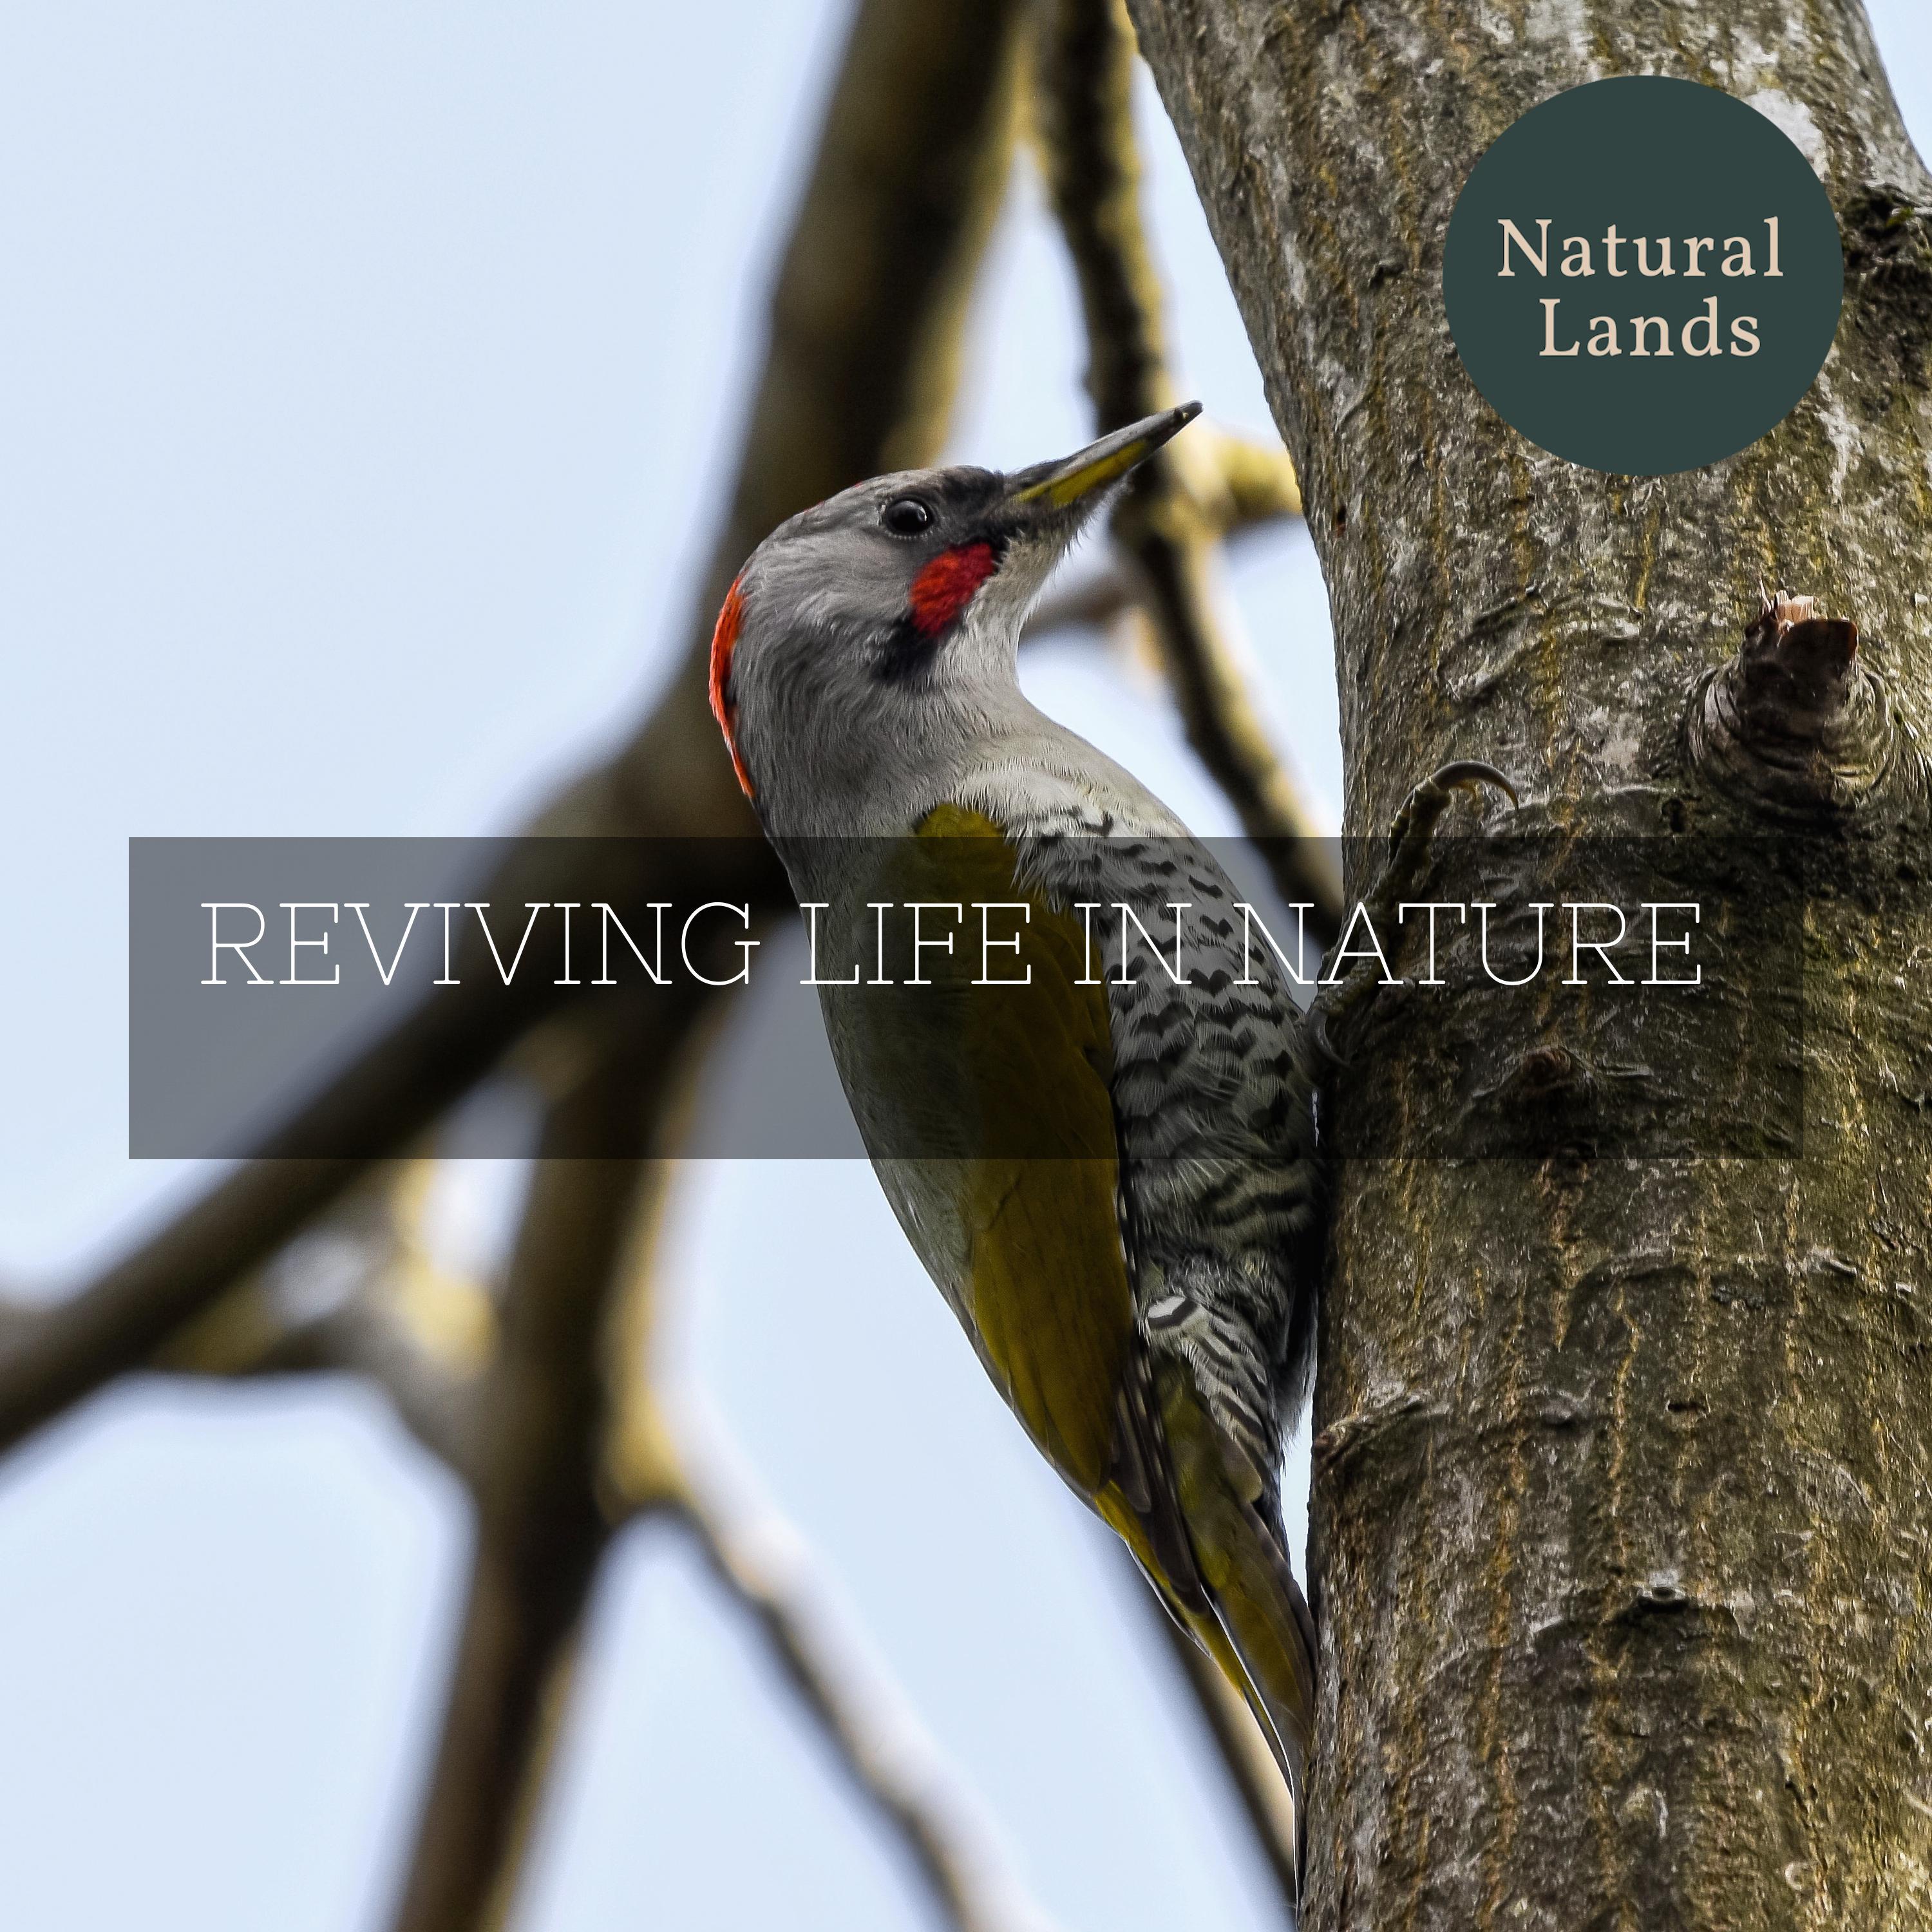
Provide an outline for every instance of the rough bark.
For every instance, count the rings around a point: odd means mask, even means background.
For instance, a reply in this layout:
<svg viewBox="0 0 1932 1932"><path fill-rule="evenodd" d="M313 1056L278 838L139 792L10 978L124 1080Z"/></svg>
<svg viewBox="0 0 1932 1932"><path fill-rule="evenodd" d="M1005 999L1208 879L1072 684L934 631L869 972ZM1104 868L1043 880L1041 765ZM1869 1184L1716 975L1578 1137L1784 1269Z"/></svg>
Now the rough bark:
<svg viewBox="0 0 1932 1932"><path fill-rule="evenodd" d="M1774 832L1742 883L1773 890L1777 843L1824 850L1804 912L1802 1156L1762 1160L1358 1160L1339 1173L1318 1388L1313 1531L1324 1670L1308 1918L1314 1927L1906 1926L1932 1918L1932 1628L1927 1608L1932 1232L1932 928L1922 736L1932 718L1932 659L1920 567L1932 519L1930 184L1904 136L1857 1L1356 0L1282 8L1267 0L1130 0L1138 30L1189 157L1300 480L1334 614L1350 831L1378 831L1412 782L1452 755L1492 760L1525 788L1513 826L1575 832ZM1441 245L1456 194L1482 148L1538 100L1603 74L1652 71L1705 80L1809 125L1846 239L1846 305L1833 357L1807 400L1762 443L1712 469L1643 482L1573 469L1523 442L1484 404L1455 358L1440 305ZM1528 1045L1447 1002L1398 1012L1408 1044L1500 1065ZM1399 1146L1403 1093L1359 1060L1340 1084L1337 1118ZM1663 1072L1685 1107L1724 1084L1729 1036L1716 1026L1678 1040ZM1540 1076L1582 1066L1587 1041L1540 1040ZM1604 1085L1589 1102L1610 1142L1634 1097ZM1815 596L1820 609L1760 604L1759 579Z"/></svg>

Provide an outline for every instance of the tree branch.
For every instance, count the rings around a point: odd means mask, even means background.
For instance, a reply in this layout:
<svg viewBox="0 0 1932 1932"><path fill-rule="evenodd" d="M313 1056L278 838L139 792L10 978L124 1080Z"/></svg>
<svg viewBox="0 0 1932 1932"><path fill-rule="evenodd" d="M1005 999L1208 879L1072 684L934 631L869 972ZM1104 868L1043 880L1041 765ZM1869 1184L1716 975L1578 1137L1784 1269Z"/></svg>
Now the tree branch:
<svg viewBox="0 0 1932 1932"><path fill-rule="evenodd" d="M855 1639L836 1628L812 1585L802 1544L784 1520L722 1479L722 1459L711 1457L693 1474L694 1435L688 1426L678 1431L682 1472L657 1490L654 1507L675 1517L689 1534L715 1582L751 1618L771 1658L879 1826L904 1853L942 1922L957 1932L1006 1932L1049 1923L1006 1870L963 1792L953 1788L928 1736L892 1687L869 1668Z"/></svg>
<svg viewBox="0 0 1932 1932"><path fill-rule="evenodd" d="M1039 120L1050 194L1079 282L1090 350L1087 385L1101 430L1111 429L1169 406L1174 399L1162 348L1160 292L1138 204L1139 164L1132 124L1133 32L1118 0L1048 0L1042 11L1036 64ZM1114 533L1142 578L1142 595L1191 745L1232 801L1248 834L1262 842L1279 887L1286 898L1311 904L1325 944L1339 932L1343 910L1339 866L1256 712L1211 585L1215 567L1214 466L1209 449L1189 456L1185 438L1143 466L1114 514Z"/></svg>
<svg viewBox="0 0 1932 1932"><path fill-rule="evenodd" d="M726 586L748 551L777 521L862 476L937 452L955 380L968 292L1000 195L1012 139L1015 48L1022 0L867 0L860 7L772 301L770 340L729 508L689 620L687 650L659 704L616 757L566 788L532 829L550 835L744 835L715 843L703 896L730 897L771 913L790 903L776 862L762 848L706 710L709 632ZM439 994L358 1060L254 1161L87 1286L0 1337L0 1451L115 1376L136 1366L354 1182L376 1154L404 1146L478 1078L546 1009L455 989ZM544 866L586 850L528 841L485 896L516 902L595 898ZM652 876L628 882L642 896L674 899L688 880ZM288 1159L298 1152L350 1145L374 1150L356 1160Z"/></svg>
<svg viewBox="0 0 1932 1932"><path fill-rule="evenodd" d="M181 1375L254 1378L336 1371L359 1374L380 1386L416 1439L470 1482L477 1388L496 1344L496 1312L483 1287L437 1268L422 1243L418 1218L434 1162L418 1158L384 1171L340 1204L325 1220L174 1336L152 1360L156 1370Z"/></svg>
<svg viewBox="0 0 1932 1932"><path fill-rule="evenodd" d="M1811 597L1765 594L1736 654L1698 682L1687 725L1693 768L1761 809L1772 806L1804 815L1865 810L1875 805L1924 810L1932 767L1897 716L1886 682L1867 662L1856 622L1822 616Z"/></svg>
<svg viewBox="0 0 1932 1932"><path fill-rule="evenodd" d="M1186 1680L1214 1741L1228 1779L1282 1894L1289 1924L1294 1925L1298 1881L1294 1858L1297 1825L1286 1787L1265 1739L1250 1712L1211 1658L1178 1626L1130 1564L1124 1567L1126 1584L1153 1622Z"/></svg>
<svg viewBox="0 0 1932 1932"><path fill-rule="evenodd" d="M571 1657L587 1595L612 1528L601 1476L612 1402L604 1344L615 1296L653 1221L659 1171L640 1157L649 1124L662 1116L677 1060L676 1027L649 1030L597 1060L577 1090L550 1110L509 1274L499 1349L481 1394L489 1424L474 1456L477 1523L469 1592L437 1756L395 1924L398 1932L462 1932L503 1922L567 1694ZM629 1139L638 1151L624 1160L598 1157Z"/></svg>
<svg viewBox="0 0 1932 1932"><path fill-rule="evenodd" d="M944 1922L957 1932L1009 1932L1046 1924L974 1820L970 1799L952 1785L903 1699L865 1660L861 1645L836 1628L811 1586L799 1538L747 1485L717 1434L689 1411L673 1415L655 1372L658 1280L654 1270L638 1268L618 1312L610 1340L614 1406L607 1445L607 1491L638 1519L671 1516L692 1536L715 1581L752 1619L780 1676L789 1684L878 1826L901 1849Z"/></svg>
<svg viewBox="0 0 1932 1932"><path fill-rule="evenodd" d="M1189 432L1197 448L1204 443L1208 455L1196 466L1202 486L1198 500L1213 534L1225 538L1301 515L1300 490L1286 450L1259 443L1203 423ZM1022 641L1030 642L1066 628L1109 628L1120 616L1142 609L1144 585L1132 560L1115 552L1100 566L1042 599L1028 621Z"/></svg>
<svg viewBox="0 0 1932 1932"><path fill-rule="evenodd" d="M504 1323L482 1287L436 1270L417 1240L416 1216L432 1162L410 1162L345 1201L326 1221L178 1335L153 1365L165 1373L233 1378L343 1371L361 1374L382 1388L416 1435L477 1491L512 1490L523 1470L583 1466L588 1430L601 1445L589 1488L598 1506L589 1538L602 1547L619 1520L674 1517L692 1537L714 1580L751 1618L774 1661L883 1832L902 1850L945 1923L960 1932L1010 1932L1047 1923L1009 1871L904 1700L867 1660L861 1640L838 1628L814 1588L803 1546L791 1528L753 1495L711 1430L668 1421L651 1371L658 1275L649 1250L668 1172L650 1163L641 1182L641 1211L606 1264L606 1302L530 1272L543 1233L532 1223L521 1238ZM479 1547L466 1635L424 1843L474 1848L482 1870L463 1898L421 1904L419 1924L492 1923L510 1904L524 1826L565 1708L571 1618L530 1617L522 1639L488 1643L469 1633L524 1599ZM626 1164L602 1162L539 1168L538 1185L560 1198L531 1212L586 1234L595 1222L609 1228L622 1200L598 1184ZM574 1437L574 1453L490 1438L478 1457L476 1421L507 1408L544 1417L539 1442ZM476 1751L478 1717L501 1694L517 1708L519 1738ZM525 1310L531 1303L563 1316L560 1331L533 1348ZM632 1079L635 1114L618 1081L626 1118L674 1112ZM560 1498L527 1489L506 1515L535 1515ZM522 1366L487 1368L506 1328ZM602 1361L601 1393L586 1399L579 1362ZM434 1856L440 1893L461 1860L453 1848ZM562 1496L564 1520L584 1524L580 1498Z"/></svg>

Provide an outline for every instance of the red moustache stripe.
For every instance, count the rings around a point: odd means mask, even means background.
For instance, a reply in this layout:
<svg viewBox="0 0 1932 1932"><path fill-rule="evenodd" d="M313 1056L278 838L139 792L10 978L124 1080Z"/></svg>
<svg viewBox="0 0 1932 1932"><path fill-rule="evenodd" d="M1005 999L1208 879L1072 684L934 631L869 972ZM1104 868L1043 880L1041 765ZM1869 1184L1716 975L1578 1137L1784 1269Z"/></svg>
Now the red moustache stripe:
<svg viewBox="0 0 1932 1932"><path fill-rule="evenodd" d="M945 551L924 566L913 581L908 598L910 614L915 628L923 636L932 637L952 624L996 567L997 560L992 544L982 540Z"/></svg>

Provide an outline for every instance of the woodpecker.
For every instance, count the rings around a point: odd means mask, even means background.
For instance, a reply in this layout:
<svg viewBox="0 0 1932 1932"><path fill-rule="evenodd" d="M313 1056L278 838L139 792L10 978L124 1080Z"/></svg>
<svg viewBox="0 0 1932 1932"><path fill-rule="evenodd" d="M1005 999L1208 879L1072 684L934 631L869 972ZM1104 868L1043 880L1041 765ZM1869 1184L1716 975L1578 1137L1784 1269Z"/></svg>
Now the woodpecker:
<svg viewBox="0 0 1932 1932"><path fill-rule="evenodd" d="M1022 623L1058 560L1126 475L1199 413L1192 403L1128 426L1064 458L1007 474L964 466L890 474L854 487L781 525L753 554L725 598L712 645L710 696L738 777L806 906L973 901L1012 909L994 953L976 932L956 954L914 949L939 990L923 999L860 984L820 991L832 1053L883 1187L904 1231L1022 1426L1062 1478L1121 1538L1169 1610L1248 1702L1276 1759L1301 1820L1315 1694L1315 1629L1289 1562L1278 1495L1284 1438L1307 1391L1320 1234L1313 1063L1304 1027L1269 947L1249 938L1236 886L1173 813L1126 770L1030 704L1017 682ZM1166 935L1188 910L1186 985L1150 960L1142 934ZM998 982L965 1004L956 995L990 959Z"/></svg>

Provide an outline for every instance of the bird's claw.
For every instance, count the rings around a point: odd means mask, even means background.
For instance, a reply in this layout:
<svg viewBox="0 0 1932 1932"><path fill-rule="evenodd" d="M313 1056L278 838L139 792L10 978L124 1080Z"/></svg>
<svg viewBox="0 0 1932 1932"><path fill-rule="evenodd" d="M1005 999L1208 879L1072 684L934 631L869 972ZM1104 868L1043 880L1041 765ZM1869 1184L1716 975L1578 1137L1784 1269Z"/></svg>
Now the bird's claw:
<svg viewBox="0 0 1932 1932"><path fill-rule="evenodd" d="M1365 904L1373 931L1382 932L1400 896L1414 881L1435 824L1460 790L1479 799L1487 789L1499 792L1516 808L1522 801L1516 786L1501 770L1484 761L1466 758L1446 763L1414 788L1395 817L1389 830L1388 857ZM1318 1059L1330 1072L1345 1070L1351 1063L1334 1046L1330 1034L1330 1020L1351 1014L1379 984L1364 962L1358 961L1353 970L1335 985L1325 986L1306 1016L1307 1036Z"/></svg>
<svg viewBox="0 0 1932 1932"><path fill-rule="evenodd" d="M1499 791L1514 808L1520 806L1520 796L1514 784L1497 768L1484 761L1466 759L1447 762L1414 788L1396 814L1388 837L1391 852L1397 850L1412 837L1425 837L1456 791L1465 791L1479 802L1486 788Z"/></svg>
<svg viewBox="0 0 1932 1932"><path fill-rule="evenodd" d="M1329 1031L1330 1006L1319 998L1310 1006L1306 1018L1306 1034L1310 1045L1318 1060L1330 1072L1345 1071L1352 1063L1334 1046Z"/></svg>
<svg viewBox="0 0 1932 1932"><path fill-rule="evenodd" d="M1444 788L1465 790L1479 799L1485 787L1502 792L1513 808L1520 808L1521 797L1514 784L1495 766L1479 760L1458 760L1444 764L1425 782L1426 785Z"/></svg>

